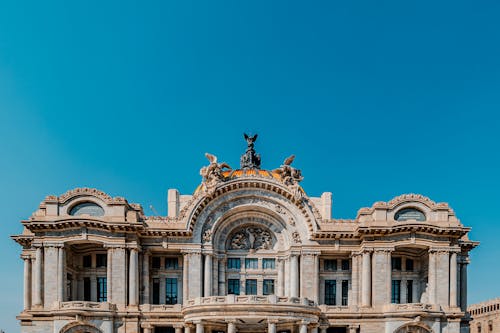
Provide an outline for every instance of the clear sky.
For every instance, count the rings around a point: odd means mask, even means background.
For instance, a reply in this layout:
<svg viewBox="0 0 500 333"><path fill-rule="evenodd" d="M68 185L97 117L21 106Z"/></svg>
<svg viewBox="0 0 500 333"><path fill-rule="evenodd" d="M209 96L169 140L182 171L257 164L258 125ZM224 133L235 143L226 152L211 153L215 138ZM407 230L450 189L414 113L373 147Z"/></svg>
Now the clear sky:
<svg viewBox="0 0 500 333"><path fill-rule="evenodd" d="M207 163L203 155L207 151L236 167L246 145L241 136L244 131L260 134L255 148L262 154L263 168L275 168L292 152L297 155L294 165L303 170L303 186L311 197L331 190L334 199L333 214L336 218L355 218L358 209L403 193L421 193L437 201L448 201L464 224L473 228L469 236L482 244L471 254L469 303L500 296L499 196L500 182L500 2L496 1L215 1L182 1L120 1L0 2L0 186L1 218L0 327L8 333L19 331L15 318L22 307L22 265L19 246L8 237L21 232L20 220L28 218L47 194L60 194L75 187L89 186L142 204L148 215L152 204L161 215L166 213L166 189L175 188L190 194L200 182L199 168Z"/></svg>

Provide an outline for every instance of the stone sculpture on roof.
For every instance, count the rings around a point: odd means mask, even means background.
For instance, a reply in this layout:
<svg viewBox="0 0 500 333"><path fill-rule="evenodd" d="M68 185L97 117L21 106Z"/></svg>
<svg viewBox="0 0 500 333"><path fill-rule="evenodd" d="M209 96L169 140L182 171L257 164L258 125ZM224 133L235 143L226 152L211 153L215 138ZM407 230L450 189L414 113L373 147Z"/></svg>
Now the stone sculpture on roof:
<svg viewBox="0 0 500 333"><path fill-rule="evenodd" d="M240 159L240 169L260 169L261 161L260 154L255 153L254 144L257 139L258 135L250 136L244 133L244 137L247 142L247 148L245 154L242 155Z"/></svg>

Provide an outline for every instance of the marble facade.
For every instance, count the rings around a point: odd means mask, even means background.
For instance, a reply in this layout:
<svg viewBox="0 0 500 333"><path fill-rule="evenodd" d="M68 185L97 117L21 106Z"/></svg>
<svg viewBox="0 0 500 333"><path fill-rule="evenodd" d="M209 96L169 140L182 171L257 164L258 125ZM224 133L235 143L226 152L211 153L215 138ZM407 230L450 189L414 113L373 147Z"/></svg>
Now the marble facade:
<svg viewBox="0 0 500 333"><path fill-rule="evenodd" d="M78 188L57 196L47 196L29 219L22 221L23 233L11 237L21 245L24 264L24 310L18 316L22 333L54 332L145 333L173 332L177 333L234 332L332 333L407 332L468 333L470 319L466 314L468 252L478 244L467 239L468 227L463 226L447 203L437 203L422 195L408 194L361 209L354 220L332 218L332 193L324 193L319 197L309 197L298 184L303 177L288 162L276 170L261 170L260 166L231 170L211 158L209 166L202 170L203 182L192 195L182 195L176 190L168 190L168 216L146 216L141 206L94 189Z"/></svg>

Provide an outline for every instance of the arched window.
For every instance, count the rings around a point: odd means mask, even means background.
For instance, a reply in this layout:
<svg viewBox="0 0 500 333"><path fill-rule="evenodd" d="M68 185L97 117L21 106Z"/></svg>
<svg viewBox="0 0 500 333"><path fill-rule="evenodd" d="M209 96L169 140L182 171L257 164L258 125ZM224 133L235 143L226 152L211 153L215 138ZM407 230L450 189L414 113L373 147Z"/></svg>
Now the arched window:
<svg viewBox="0 0 500 333"><path fill-rule="evenodd" d="M92 202L86 202L78 204L71 208L69 215L76 216L82 215L99 216L103 216L104 214L104 209L100 206Z"/></svg>
<svg viewBox="0 0 500 333"><path fill-rule="evenodd" d="M425 214L421 211L417 209L413 208L404 208L397 212L394 217L395 221L404 221L411 220L422 221L426 221L426 219Z"/></svg>

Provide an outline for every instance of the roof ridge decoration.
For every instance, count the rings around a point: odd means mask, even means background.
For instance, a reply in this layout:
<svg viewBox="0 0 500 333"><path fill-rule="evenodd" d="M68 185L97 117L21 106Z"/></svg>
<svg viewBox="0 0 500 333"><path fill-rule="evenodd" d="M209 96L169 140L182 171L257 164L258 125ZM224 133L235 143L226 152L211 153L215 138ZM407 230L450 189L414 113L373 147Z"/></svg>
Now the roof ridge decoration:
<svg viewBox="0 0 500 333"><path fill-rule="evenodd" d="M254 144L257 139L258 135L250 136L244 133L244 137L247 143L247 148L245 153L240 158L240 168L244 170L249 169L260 169L261 163L261 159L260 154L257 154L254 148Z"/></svg>
<svg viewBox="0 0 500 333"><path fill-rule="evenodd" d="M375 208L386 209L393 209L401 204L414 201L419 202L427 206L432 210L443 209L448 210L453 214L453 210L449 207L448 203L443 202L437 203L426 196L420 194L411 193L407 194L403 194L395 197L388 202L380 201L376 202L370 207L365 207L358 210L358 215L363 214L371 213Z"/></svg>
<svg viewBox="0 0 500 333"><path fill-rule="evenodd" d="M226 162L218 163L216 156L208 153L204 153L210 163L208 166L205 166L200 169L200 174L203 178L202 183L202 190L207 193L212 194L215 192L217 185L221 182L225 180L223 173L224 169L228 169L231 170L231 168Z"/></svg>
<svg viewBox="0 0 500 333"><path fill-rule="evenodd" d="M122 197L115 197L113 198L109 195L102 191L95 188L81 187L83 188L77 188L69 190L63 194L59 196L54 195L50 195L46 196L44 202L53 202L64 203L74 197L87 195L96 197L100 199L108 204L123 204L128 203L126 199Z"/></svg>

